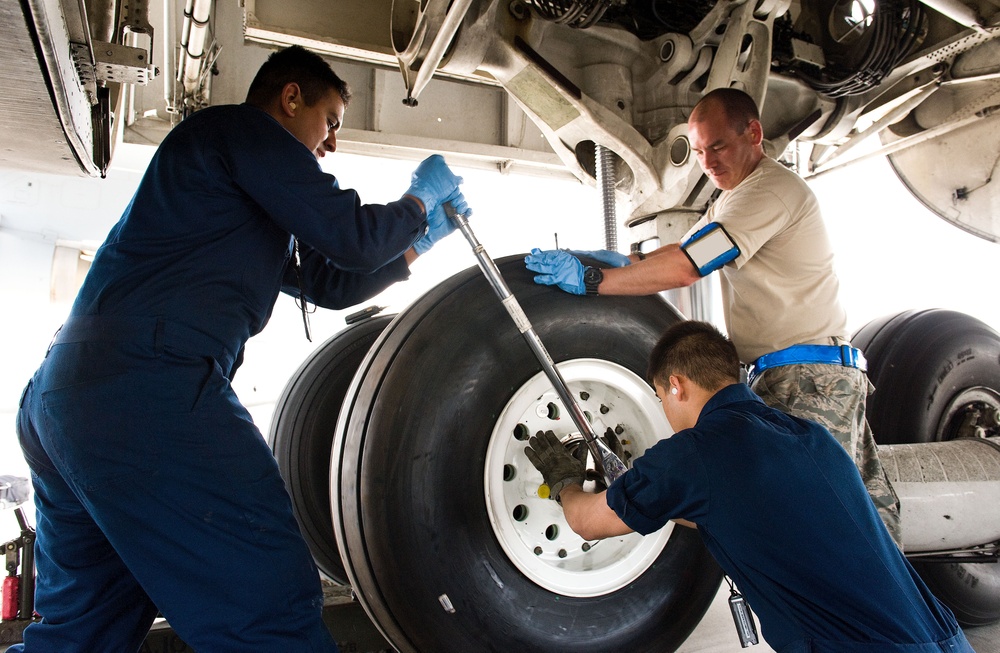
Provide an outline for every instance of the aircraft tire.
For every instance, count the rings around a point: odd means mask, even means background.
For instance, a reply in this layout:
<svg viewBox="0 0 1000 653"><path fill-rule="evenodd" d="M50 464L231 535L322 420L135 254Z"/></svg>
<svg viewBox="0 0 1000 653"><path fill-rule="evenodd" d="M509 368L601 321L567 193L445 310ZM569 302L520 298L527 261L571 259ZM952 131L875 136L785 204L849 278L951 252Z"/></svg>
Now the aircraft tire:
<svg viewBox="0 0 1000 653"><path fill-rule="evenodd" d="M908 311L875 320L858 331L852 339L853 344L864 351L869 367L868 374L877 391L869 398L867 416L877 442L883 444L941 441L955 437L950 433L956 426L952 420L960 411L951 402L960 391L978 385L1000 391L1000 335L979 320L958 312L940 309Z"/></svg>
<svg viewBox="0 0 1000 653"><path fill-rule="evenodd" d="M864 351L869 365L869 376L876 388L868 403L867 416L877 442L885 444L944 441L958 437L958 430L969 414L987 407L996 409L1000 400L1000 334L971 316L948 310L913 310L874 320L854 334L853 344ZM984 563L926 563L915 562L914 566L937 597L952 609L960 623L965 626L985 625L1000 620L1000 565ZM995 426L988 435L998 435Z"/></svg>
<svg viewBox="0 0 1000 653"><path fill-rule="evenodd" d="M717 593L722 574L694 530L671 525L652 556L647 549L657 534L644 538L636 534L586 544L566 526L560 531L561 509L536 494L540 476L523 456L523 423L548 424L560 433L574 430L570 419L546 399L539 364L479 270L473 267L445 281L402 312L375 344L346 399L334 445L335 470L331 494L341 555L358 599L388 641L402 653L488 651L551 652L664 651L676 649L696 626ZM584 387L594 419L616 420L647 435L654 411L666 422L651 390L643 381L648 353L663 329L683 318L660 298L577 297L534 284L519 255L498 262L499 269L574 393ZM613 551L612 559L587 566L603 549ZM549 528L524 528L535 517ZM630 569L624 562L635 559L641 563ZM611 589L593 589L605 582Z"/></svg>
<svg viewBox="0 0 1000 653"><path fill-rule="evenodd" d="M269 432L269 441L292 501L294 511L304 537L320 571L329 579L339 584L347 584L347 578L334 535L330 504L330 455L340 409L351 382L365 355L395 315L380 315L353 325L333 336L317 348L288 381L277 403Z"/></svg>

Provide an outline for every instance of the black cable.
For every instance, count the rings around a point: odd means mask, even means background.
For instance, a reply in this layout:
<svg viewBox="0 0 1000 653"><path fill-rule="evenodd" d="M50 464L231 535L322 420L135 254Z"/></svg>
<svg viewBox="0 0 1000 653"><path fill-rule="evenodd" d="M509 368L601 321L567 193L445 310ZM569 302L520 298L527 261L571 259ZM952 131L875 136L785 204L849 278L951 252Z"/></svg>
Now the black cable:
<svg viewBox="0 0 1000 653"><path fill-rule="evenodd" d="M529 4L542 19L581 29L591 27L599 21L610 6L614 0L528 0Z"/></svg>
<svg viewBox="0 0 1000 653"><path fill-rule="evenodd" d="M815 90L834 98L864 93L879 84L915 46L923 21L922 7L917 0L884 0L877 3L873 14L870 30L871 35L864 54L854 71L841 77L834 77L830 67L825 68L818 76L799 70L799 76Z"/></svg>

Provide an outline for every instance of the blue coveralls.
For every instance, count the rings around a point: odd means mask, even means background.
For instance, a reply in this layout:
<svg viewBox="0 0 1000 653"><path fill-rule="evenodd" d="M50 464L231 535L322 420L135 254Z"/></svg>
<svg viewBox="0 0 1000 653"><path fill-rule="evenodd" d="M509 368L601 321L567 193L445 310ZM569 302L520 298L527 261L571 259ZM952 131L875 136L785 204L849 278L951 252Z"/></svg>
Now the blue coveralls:
<svg viewBox="0 0 1000 653"><path fill-rule="evenodd" d="M299 237L305 295L321 306L340 309L362 301L409 274L402 254L426 231L426 219L418 204L409 198L385 205L362 205L355 191L340 189L334 178L322 172L312 153L263 110L244 105L204 109L177 125L158 148L129 206L98 252L69 317L23 395L17 423L21 445L32 472L37 510L37 610L44 620L25 629L26 651L137 651L158 610L188 644L199 651L336 651L336 646L321 620L322 597L318 573L299 531L274 457L230 385L246 341L265 326L279 291L299 293L291 257L291 233Z"/></svg>
<svg viewBox="0 0 1000 653"><path fill-rule="evenodd" d="M763 637L778 653L939 653L943 651L973 653L950 610L935 598L894 543L881 520L848 453L823 427L768 407L744 384L733 384L716 393L703 408L697 424L653 445L607 491L608 504L628 526L645 535L661 528L670 518L682 518L696 523L706 545L726 573L735 581L760 621Z"/></svg>

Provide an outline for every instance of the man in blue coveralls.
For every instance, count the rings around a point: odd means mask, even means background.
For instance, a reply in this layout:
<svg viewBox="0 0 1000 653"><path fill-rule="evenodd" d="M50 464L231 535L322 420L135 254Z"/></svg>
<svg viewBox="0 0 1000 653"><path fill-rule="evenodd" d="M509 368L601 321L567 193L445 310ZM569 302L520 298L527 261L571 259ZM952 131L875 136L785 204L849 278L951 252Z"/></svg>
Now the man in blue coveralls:
<svg viewBox="0 0 1000 653"><path fill-rule="evenodd" d="M589 541L636 531L648 535L672 520L698 528L708 549L742 591L760 620L765 640L779 653L931 653L972 651L952 613L934 597L899 550L885 528L851 457L824 427L769 407L739 380L740 362L734 345L709 323L685 321L667 330L651 353L648 375L675 434L651 447L605 492L595 494L582 490L583 463L570 454L550 430L531 438L526 453L550 487L550 496L562 504L569 527Z"/></svg>
<svg viewBox="0 0 1000 653"><path fill-rule="evenodd" d="M206 108L190 116L171 131L154 155L131 203L98 252L69 316L22 397L17 426L23 452L31 468L37 509L37 610L43 620L29 626L15 652L136 651L159 611L190 646L199 651L336 652L337 648L321 619L322 595L318 573L296 523L286 491L269 448L230 386L247 340L264 328L280 290L327 308L349 307L408 277L408 263L453 229L440 206L448 200L462 213L468 209L458 187L461 181L436 154L419 164L402 199L383 205L367 205L321 170L317 159L333 151L350 94L347 86L318 55L293 46L272 54L253 80L244 105Z"/></svg>

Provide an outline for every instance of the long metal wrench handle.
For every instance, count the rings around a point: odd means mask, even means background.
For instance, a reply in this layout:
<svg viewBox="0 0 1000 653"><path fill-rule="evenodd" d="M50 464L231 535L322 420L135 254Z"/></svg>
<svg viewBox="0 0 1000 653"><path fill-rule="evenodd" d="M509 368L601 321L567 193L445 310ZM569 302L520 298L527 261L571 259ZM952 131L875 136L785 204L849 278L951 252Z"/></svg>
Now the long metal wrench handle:
<svg viewBox="0 0 1000 653"><path fill-rule="evenodd" d="M470 243L480 268L539 362L563 403L570 412L571 418L580 431L595 460L595 464L608 486L628 469L622 461L597 435L582 410L570 392L566 383L515 297L510 291L498 268L475 236L464 215L457 213L452 205L446 202L442 205L445 212Z"/></svg>

